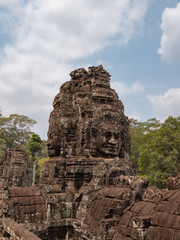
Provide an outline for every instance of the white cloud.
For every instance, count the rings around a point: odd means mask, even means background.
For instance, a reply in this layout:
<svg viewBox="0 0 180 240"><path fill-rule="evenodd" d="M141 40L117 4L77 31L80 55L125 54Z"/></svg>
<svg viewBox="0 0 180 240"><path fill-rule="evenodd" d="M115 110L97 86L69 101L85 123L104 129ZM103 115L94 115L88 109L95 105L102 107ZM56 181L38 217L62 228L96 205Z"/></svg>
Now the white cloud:
<svg viewBox="0 0 180 240"><path fill-rule="evenodd" d="M136 82L129 86L122 82L112 82L111 85L112 88L116 90L116 91L119 95L120 99L122 95L123 96L126 96L132 94L138 93L139 92L143 92L144 90L144 86L140 83Z"/></svg>
<svg viewBox="0 0 180 240"><path fill-rule="evenodd" d="M9 35L10 40L0 52L0 106L3 115L7 115L13 112L30 116L39 122L39 131L43 131L42 125L46 122L46 128L45 132L47 132L47 121L51 107L52 99L58 91L60 85L65 81L69 80L69 72L73 70L76 64L75 60L81 59L91 55L113 44L127 44L131 38L141 31L141 27L150 0L146 0L142 1L138 0L116 0L112 1L104 0L75 0L68 0L64 1L54 0L5 0L0 0L0 26L5 33ZM138 85L133 85L131 91L136 92L139 87Z"/></svg>
<svg viewBox="0 0 180 240"><path fill-rule="evenodd" d="M139 113L135 111L135 112L132 113L128 115L128 118L131 119L132 118L139 121L141 120L141 116L140 113Z"/></svg>
<svg viewBox="0 0 180 240"><path fill-rule="evenodd" d="M161 38L161 45L159 49L158 48L158 53L161 55L162 59L171 62L176 61L180 61L180 14L180 3L178 3L176 8L166 8L163 13L162 16L162 21L161 28L163 32L163 34Z"/></svg>
<svg viewBox="0 0 180 240"><path fill-rule="evenodd" d="M25 5L21 0L21 5L16 3L17 5L17 9L15 4L11 5L10 2L4 4L8 10L8 16L13 16L16 18L19 25L14 28L14 33L18 50L28 53L36 52L38 54L55 57L60 60L63 55L63 59L76 59L88 56L102 49L116 39L117 42L121 44L126 44L140 27L148 5L148 1L132 0L114 0L113 2L106 0L99 0L98 2L94 0L79 0L75 1L71 0L62 1L54 0L38 0L40 1L30 0Z"/></svg>
<svg viewBox="0 0 180 240"><path fill-rule="evenodd" d="M175 117L180 116L180 88L173 88L171 89L170 89L162 95L149 95L147 96L148 100L152 103L157 115L157 118L163 121L169 116L173 116Z"/></svg>

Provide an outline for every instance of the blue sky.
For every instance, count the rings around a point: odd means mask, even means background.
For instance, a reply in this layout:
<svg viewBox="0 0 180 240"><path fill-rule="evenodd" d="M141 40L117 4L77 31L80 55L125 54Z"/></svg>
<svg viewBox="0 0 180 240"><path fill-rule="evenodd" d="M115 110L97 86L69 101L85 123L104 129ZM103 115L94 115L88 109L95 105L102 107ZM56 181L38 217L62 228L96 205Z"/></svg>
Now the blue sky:
<svg viewBox="0 0 180 240"><path fill-rule="evenodd" d="M144 121L155 116L162 121L170 115L180 116L180 13L180 2L172 0L75 0L60 1L56 0L0 0L0 108L4 116L14 113L23 114L33 118L38 122L33 130L46 139L49 115L52 108L53 97L58 93L61 84L70 79L69 73L76 68L102 64L111 75L111 85L118 93L125 106L125 115Z"/></svg>

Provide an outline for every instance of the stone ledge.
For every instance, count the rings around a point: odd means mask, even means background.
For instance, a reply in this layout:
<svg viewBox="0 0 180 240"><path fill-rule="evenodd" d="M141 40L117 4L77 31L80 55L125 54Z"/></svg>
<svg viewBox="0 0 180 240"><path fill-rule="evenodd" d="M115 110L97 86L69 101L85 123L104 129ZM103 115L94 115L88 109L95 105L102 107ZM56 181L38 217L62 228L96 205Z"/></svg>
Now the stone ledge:
<svg viewBox="0 0 180 240"><path fill-rule="evenodd" d="M9 218L3 218L5 219L0 219L0 226L1 224L4 232L9 234L10 235L10 239L15 240L40 240L40 238L39 238L35 235L29 231L23 226L15 222L13 219Z"/></svg>

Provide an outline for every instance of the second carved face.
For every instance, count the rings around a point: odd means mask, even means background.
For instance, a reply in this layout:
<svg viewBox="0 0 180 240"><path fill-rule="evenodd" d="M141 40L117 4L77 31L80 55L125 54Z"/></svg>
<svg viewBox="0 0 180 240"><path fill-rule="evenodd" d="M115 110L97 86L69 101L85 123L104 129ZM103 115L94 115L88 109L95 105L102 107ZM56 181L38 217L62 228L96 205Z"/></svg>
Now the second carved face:
<svg viewBox="0 0 180 240"><path fill-rule="evenodd" d="M119 156L120 151L121 147L121 134L120 130L117 125L111 124L107 124L105 125L101 125L98 130L97 141L97 151L98 151L100 155L104 155L108 157L112 157Z"/></svg>

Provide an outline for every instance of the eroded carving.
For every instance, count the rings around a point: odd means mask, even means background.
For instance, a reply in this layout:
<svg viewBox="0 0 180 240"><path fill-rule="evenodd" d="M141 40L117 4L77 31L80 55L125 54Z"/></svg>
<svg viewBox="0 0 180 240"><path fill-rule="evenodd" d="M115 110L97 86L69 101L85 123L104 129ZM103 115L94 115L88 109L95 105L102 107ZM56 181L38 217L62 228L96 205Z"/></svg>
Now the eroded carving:
<svg viewBox="0 0 180 240"><path fill-rule="evenodd" d="M54 109L50 115L48 137L48 149L50 157L60 156L67 157L82 155L86 156L111 158L114 157L124 157L125 153L129 154L130 139L129 126L129 122L124 113L124 108L122 102L119 100L116 92L110 88L109 80L110 74L100 65L99 67L90 67L87 73L83 68L75 70L70 73L71 79L72 80L62 85L60 92L55 98L53 103Z"/></svg>
<svg viewBox="0 0 180 240"><path fill-rule="evenodd" d="M0 161L0 183L4 185L5 186L14 187L18 187L31 186L32 184L32 162L30 161L28 156L24 150L19 148L11 148L5 153Z"/></svg>

